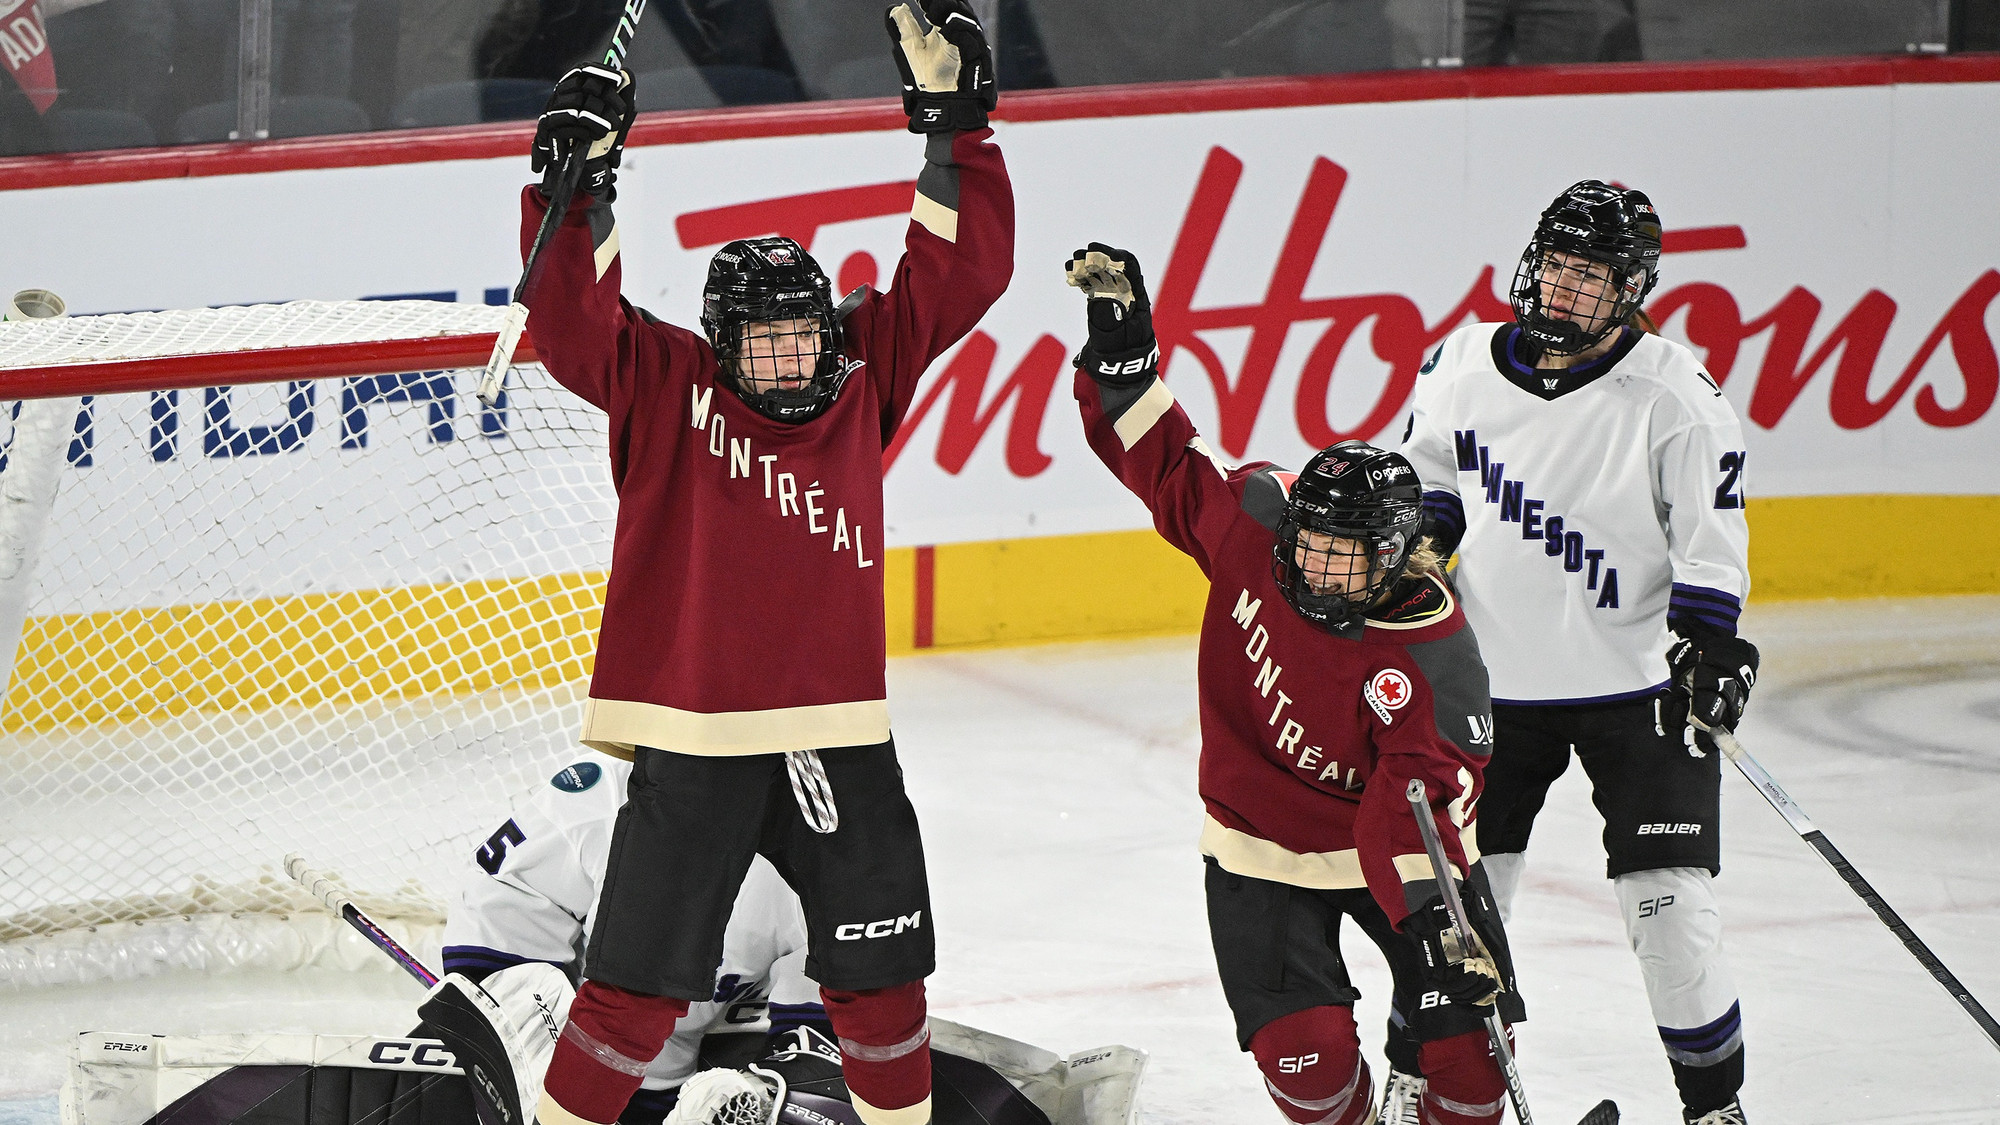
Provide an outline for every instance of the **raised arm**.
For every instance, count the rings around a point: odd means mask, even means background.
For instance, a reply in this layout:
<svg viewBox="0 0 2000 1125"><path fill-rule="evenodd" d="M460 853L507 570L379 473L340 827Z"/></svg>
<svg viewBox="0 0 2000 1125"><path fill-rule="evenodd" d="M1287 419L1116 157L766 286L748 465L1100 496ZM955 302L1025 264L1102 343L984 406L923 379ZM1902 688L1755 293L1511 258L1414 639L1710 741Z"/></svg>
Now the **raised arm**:
<svg viewBox="0 0 2000 1125"><path fill-rule="evenodd" d="M926 136L925 163L919 175L903 254L884 294L858 308L848 324L865 339L865 357L883 407L884 441L893 433L914 397L916 382L928 365L967 334L1005 290L1011 276L1014 246L1014 203L1005 163L987 125L987 113L997 105L992 61L981 24L962 0L929 0L920 6L906 0L888 11L889 38L902 78L910 131Z"/></svg>
<svg viewBox="0 0 2000 1125"><path fill-rule="evenodd" d="M1153 513L1156 530L1174 546L1191 556L1207 572L1212 551L1221 543L1241 506L1227 469L1217 462L1158 374L1159 353L1150 317L1150 306L1139 263L1131 253L1096 243L1076 252L1066 267L1069 283L1087 295L1088 342L1076 359L1075 391L1089 444L1105 464Z"/></svg>
<svg viewBox="0 0 2000 1125"><path fill-rule="evenodd" d="M531 163L544 177L541 185L523 188L521 246L525 260L546 211L561 162L558 154L573 144L583 146L586 156L581 184L561 223L549 240L524 299L530 310L527 330L545 366L560 383L592 404L618 415L629 407L640 386L637 373L667 341L694 348L698 339L691 334L654 323L622 299L618 228L611 206L616 197L616 171L637 108L629 74L591 65L572 70L558 82L539 121Z"/></svg>

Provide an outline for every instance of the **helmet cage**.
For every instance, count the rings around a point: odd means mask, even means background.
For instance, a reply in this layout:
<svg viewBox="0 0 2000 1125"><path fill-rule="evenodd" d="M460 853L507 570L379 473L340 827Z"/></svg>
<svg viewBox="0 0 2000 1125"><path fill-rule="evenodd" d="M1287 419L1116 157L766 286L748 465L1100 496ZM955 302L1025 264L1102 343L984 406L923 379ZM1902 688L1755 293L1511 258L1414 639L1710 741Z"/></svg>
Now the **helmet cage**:
<svg viewBox="0 0 2000 1125"><path fill-rule="evenodd" d="M1662 233L1657 213L1644 193L1616 188L1597 180L1585 180L1567 189L1544 211L1515 271L1511 294L1516 319L1529 339L1544 352L1569 355L1594 347L1627 322L1656 283ZM1551 307L1563 307L1564 315L1555 315Z"/></svg>
<svg viewBox="0 0 2000 1125"><path fill-rule="evenodd" d="M830 284L813 260L789 238L762 238L731 243L715 255L704 291L701 322L730 388L754 411L779 422L804 423L824 412L837 397L849 370L841 355L842 331L832 303ZM795 372L805 377L795 389L778 385L778 376Z"/></svg>
<svg viewBox="0 0 2000 1125"><path fill-rule="evenodd" d="M1286 602L1305 619L1321 626L1339 627L1357 619L1402 577L1417 541L1422 519L1421 491L1413 470L1402 456L1358 442L1343 442L1313 457L1294 484L1279 523L1273 554L1273 578ZM1342 540L1361 545L1359 552L1332 550ZM1330 580L1344 578L1337 589Z"/></svg>

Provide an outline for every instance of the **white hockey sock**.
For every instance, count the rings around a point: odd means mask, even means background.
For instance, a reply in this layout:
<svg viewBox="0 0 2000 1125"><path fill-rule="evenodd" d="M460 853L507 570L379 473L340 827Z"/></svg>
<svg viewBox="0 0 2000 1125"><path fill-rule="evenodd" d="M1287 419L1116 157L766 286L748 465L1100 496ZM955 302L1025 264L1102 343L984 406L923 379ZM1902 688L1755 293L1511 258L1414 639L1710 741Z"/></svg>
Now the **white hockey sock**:
<svg viewBox="0 0 2000 1125"><path fill-rule="evenodd" d="M1709 873L1703 868L1680 867L1629 873L1614 880L1631 946L1638 956L1656 1024L1670 1058L1686 1066L1704 1067L1721 1061L1742 1046L1737 993L1724 955L1719 910Z"/></svg>
<svg viewBox="0 0 2000 1125"><path fill-rule="evenodd" d="M1525 854L1520 852L1490 853L1482 855L1479 862L1485 872L1503 924L1511 918L1511 906L1525 869Z"/></svg>

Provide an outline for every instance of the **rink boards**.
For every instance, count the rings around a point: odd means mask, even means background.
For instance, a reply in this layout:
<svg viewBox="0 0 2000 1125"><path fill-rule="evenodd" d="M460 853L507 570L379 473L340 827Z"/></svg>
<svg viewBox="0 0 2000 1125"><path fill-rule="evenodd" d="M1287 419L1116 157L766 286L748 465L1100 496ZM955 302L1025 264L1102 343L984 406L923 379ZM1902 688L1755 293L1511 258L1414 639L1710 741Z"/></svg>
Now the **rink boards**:
<svg viewBox="0 0 2000 1125"><path fill-rule="evenodd" d="M1201 576L1148 532L1149 519L1082 443L1067 363L1082 341L1080 307L1058 272L1071 249L1094 238L1135 249L1146 263L1173 392L1224 459L1292 463L1339 437L1398 440L1416 367L1454 326L1505 315L1504 289L1535 215L1558 189L1588 174L1646 189L1669 228L1661 285L1650 302L1669 336L1696 346L1745 421L1755 594L1760 599L2000 590L2000 432L1994 301L2000 294L2000 229L1986 219L2000 158L1985 136L2000 113L2000 62L1958 59L1353 76L1009 95L997 132L1015 182L1019 229L1013 286L968 339L936 363L889 458L886 579L892 650L1190 629L1198 611ZM11 229L8 286L48 286L80 313L320 297L410 296L497 302L514 279L524 124L4 163L0 183L23 222ZM887 103L843 103L803 109L651 115L636 128L618 189L626 297L669 320L692 323L707 258L726 239L781 230L805 242L842 287L886 283L899 250L922 146ZM373 425L430 439L354 444L334 393L300 406L276 388L240 389L221 409L180 404L183 441L170 458L136 447L143 425L91 433L89 473L153 474L159 493L212 476L250 478L303 458L325 474L324 534L341 537L341 499L363 480L414 479L484 433L468 375L426 399L369 405ZM169 601L198 616L264 598L310 617L325 599L382 598L412 587L454 605L453 569L418 557L305 575L240 544L256 599L216 589ZM160 607L82 570L55 576L59 612L110 615ZM211 432L291 425L289 446L210 440ZM503 576L570 586L596 566ZM589 472L600 448L582 444L559 454ZM1937 535L1969 548L1937 563Z"/></svg>

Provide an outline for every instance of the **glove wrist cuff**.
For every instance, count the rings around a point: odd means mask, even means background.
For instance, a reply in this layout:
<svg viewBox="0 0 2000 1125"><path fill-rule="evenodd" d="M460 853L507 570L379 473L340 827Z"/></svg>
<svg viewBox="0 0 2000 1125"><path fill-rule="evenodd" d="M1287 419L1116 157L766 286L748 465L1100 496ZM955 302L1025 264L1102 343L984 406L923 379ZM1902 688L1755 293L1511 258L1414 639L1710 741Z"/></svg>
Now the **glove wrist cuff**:
<svg viewBox="0 0 2000 1125"><path fill-rule="evenodd" d="M919 135L973 131L988 126L988 115L980 95L973 93L926 93L917 93L909 99L906 108L909 118L908 130Z"/></svg>
<svg viewBox="0 0 2000 1125"><path fill-rule="evenodd" d="M1148 337L1143 345L1114 351L1101 349L1094 344L1088 344L1079 352L1075 362L1099 383L1112 386L1131 386L1157 378L1159 357L1156 341Z"/></svg>

